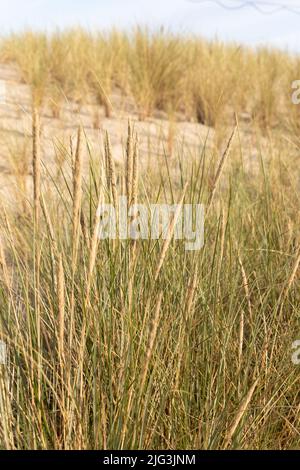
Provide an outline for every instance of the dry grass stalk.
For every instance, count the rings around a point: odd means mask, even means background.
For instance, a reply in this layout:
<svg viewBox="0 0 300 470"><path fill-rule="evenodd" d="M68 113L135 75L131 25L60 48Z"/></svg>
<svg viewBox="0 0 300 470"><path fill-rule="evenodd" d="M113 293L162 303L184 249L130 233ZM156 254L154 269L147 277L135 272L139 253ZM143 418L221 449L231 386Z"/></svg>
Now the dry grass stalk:
<svg viewBox="0 0 300 470"><path fill-rule="evenodd" d="M131 206L137 203L138 188L139 168L139 163L138 158L139 160L138 145L138 139L137 134L134 141L133 158L133 167L132 176L131 197L131 201L129 201L129 205ZM137 240L133 240L131 246L131 253L132 257L131 262L131 266L133 266L135 261L136 252L137 246ZM137 217L137 213L133 214L132 220L133 220ZM133 280L131 277L131 282L132 284Z"/></svg>
<svg viewBox="0 0 300 470"><path fill-rule="evenodd" d="M171 241L178 218L182 209L182 206L185 195L187 184L186 184L183 191L183 194L174 215L170 224L168 228L168 230L166 238L164 241L161 252L157 267L155 272L154 279L155 282L158 278L160 272Z"/></svg>
<svg viewBox="0 0 300 470"><path fill-rule="evenodd" d="M239 326L239 343L238 356L239 366L239 370L241 370L242 354L243 350L244 338L244 311L242 310L241 312Z"/></svg>
<svg viewBox="0 0 300 470"><path fill-rule="evenodd" d="M82 130L79 126L77 137L77 143L73 173L73 216L72 220L73 226L73 269L76 263L78 244L79 233L80 219L81 206L82 192L82 175L83 157L81 145L82 135Z"/></svg>
<svg viewBox="0 0 300 470"><path fill-rule="evenodd" d="M108 187L111 189L112 193L113 203L116 208L117 206L117 195L116 174L114 161L113 159L111 145L108 133L106 130L105 137L105 159L107 166L107 177Z"/></svg>
<svg viewBox="0 0 300 470"><path fill-rule="evenodd" d="M198 269L196 265L195 271L193 275L189 281L186 297L186 306L185 310L186 314L186 316L188 319L191 313L194 301L196 289L198 284Z"/></svg>
<svg viewBox="0 0 300 470"><path fill-rule="evenodd" d="M79 126L77 134L77 143L73 168L73 190L72 235L72 284L70 304L70 324L69 328L70 332L69 337L69 350L72 350L73 335L74 327L75 294L75 275L78 251L80 228L81 203L82 197L82 174L83 158L81 145L82 135L82 130Z"/></svg>
<svg viewBox="0 0 300 470"><path fill-rule="evenodd" d="M70 136L69 143L70 154L72 169L74 166L74 154L73 141L72 136Z"/></svg>
<svg viewBox="0 0 300 470"><path fill-rule="evenodd" d="M63 362L64 356L64 342L65 320L65 283L63 263L62 259L62 255L60 254L58 262L57 277L57 284L58 306L58 347L60 358Z"/></svg>
<svg viewBox="0 0 300 470"><path fill-rule="evenodd" d="M233 436L239 424L245 413L246 412L251 400L254 392L258 384L259 380L259 378L257 378L252 385L248 392L246 396L243 400L230 427L226 434L224 444L224 448L227 448L230 444Z"/></svg>
<svg viewBox="0 0 300 470"><path fill-rule="evenodd" d="M11 283L9 275L9 272L6 260L2 239L0 236L0 266L2 269L4 282L9 291L10 291L11 287Z"/></svg>
<svg viewBox="0 0 300 470"><path fill-rule="evenodd" d="M126 176L122 175L120 178L120 191L121 195L125 195L126 193Z"/></svg>
<svg viewBox="0 0 300 470"><path fill-rule="evenodd" d="M162 290L159 294L156 304L153 320L151 322L148 340L147 343L144 364L142 368L142 374L140 384L140 389L142 394L146 379L151 358L153 353L156 336L159 323L159 317L162 299L163 298L163 294Z"/></svg>
<svg viewBox="0 0 300 470"><path fill-rule="evenodd" d="M50 254L52 261L52 265L55 266L55 256L57 252L57 246L53 227L48 211L47 207L45 203L43 195L41 195L41 199L40 199L42 211L45 219L48 232L50 236L51 243L50 244ZM58 274L54 272L53 274L56 282L56 274Z"/></svg>
<svg viewBox="0 0 300 470"><path fill-rule="evenodd" d="M16 450L14 442L14 434L13 430L15 426L15 422L14 415L12 407L12 401L10 387L10 382L7 375L5 368L2 366L0 366L0 402L1 424L1 439L6 450Z"/></svg>
<svg viewBox="0 0 300 470"><path fill-rule="evenodd" d="M159 294L156 305L154 316L149 328L150 330L147 343L146 348L144 363L140 373L140 387L139 385L140 393L140 399L143 392L143 389L145 384L149 366L153 351L156 336L159 322L159 316L161 304L163 296L162 290ZM133 402L134 387L131 387L128 400L126 417L124 421L121 433L121 448L123 448L127 429L127 426L131 411ZM143 324L141 328L141 332L144 332L146 321L146 317L148 320L148 314L150 307L151 297L148 297L148 300L145 309ZM138 349L138 356L139 356L142 344L143 334L141 334L140 337Z"/></svg>
<svg viewBox="0 0 300 470"><path fill-rule="evenodd" d="M184 316L181 320L178 338L177 349L179 355L177 365L174 383L174 390L177 391L179 387L179 383L182 366L182 363L185 351L184 343L186 340L185 328L192 318L193 306L194 306L196 289L198 284L198 269L196 265L195 271L192 276L189 280L188 285L185 301L185 309ZM183 322L185 319L185 325Z"/></svg>
<svg viewBox="0 0 300 470"><path fill-rule="evenodd" d="M126 192L128 203L129 205L132 197L131 193L132 191L133 165L133 148L134 148L132 127L130 121L128 121L128 133L126 151Z"/></svg>
<svg viewBox="0 0 300 470"><path fill-rule="evenodd" d="M221 175L228 155L229 154L233 139L235 135L237 127L235 127L230 137L225 150L220 160L215 177L214 178L211 191L209 197L207 204L207 214L212 204Z"/></svg>
<svg viewBox="0 0 300 470"><path fill-rule="evenodd" d="M103 194L99 187L99 194L97 211L95 216L94 228L90 245L89 256L89 260L88 273L86 293L86 297L85 301L87 306L89 301L92 278L96 260L97 250L99 237L100 219L100 214L98 211L99 208L103 202Z"/></svg>
<svg viewBox="0 0 300 470"><path fill-rule="evenodd" d="M43 195L41 197L41 206L43 214L45 218L48 231L49 232L52 243L55 245L55 238L53 226L51 221L45 201Z"/></svg>
<svg viewBox="0 0 300 470"><path fill-rule="evenodd" d="M247 301L249 313L251 319L253 318L253 314L252 309L251 300L249 288L249 285L246 273L239 253L238 254L238 259L241 270L242 277L244 290L245 290L245 294Z"/></svg>
<svg viewBox="0 0 300 470"><path fill-rule="evenodd" d="M34 231L38 233L39 229L40 198L41 192L41 159L40 136L40 123L39 114L37 109L34 105L33 109L32 124L32 150L33 176L34 220ZM34 252L34 282L35 286L34 293L34 302L36 317L36 326L38 350L40 350L41 344L41 323L40 300L40 259L41 253L39 247L38 237L34 234L33 246ZM39 353L37 357L38 369L38 384L37 391L39 399L41 399L42 392L41 391L41 377L42 373L41 358ZM38 412L38 420L41 426L41 411Z"/></svg>
<svg viewBox="0 0 300 470"><path fill-rule="evenodd" d="M34 217L37 228L39 224L39 207L41 188L40 190L41 184L41 160L40 137L40 120L38 111L35 107L33 110L32 128L33 150L33 185L34 207Z"/></svg>
<svg viewBox="0 0 300 470"><path fill-rule="evenodd" d="M218 269L217 274L218 272L218 278L220 278L223 260L225 248L225 239L228 216L225 211L223 207L221 209L222 218L221 221L221 230L220 245L219 258L218 265ZM219 281L218 290L218 295L220 299L221 297L221 284Z"/></svg>
<svg viewBox="0 0 300 470"><path fill-rule="evenodd" d="M134 143L133 158L133 162L132 181L131 202L131 204L136 204L137 200L138 183L139 171L139 163L138 142L138 137L136 136Z"/></svg>
<svg viewBox="0 0 300 470"><path fill-rule="evenodd" d="M102 444L103 450L107 450L107 415L105 403L105 398L104 394L101 398L101 418L102 438Z"/></svg>
<svg viewBox="0 0 300 470"><path fill-rule="evenodd" d="M90 236L87 225L86 218L83 211L81 209L80 214L80 225L84 241L87 247L90 247Z"/></svg>

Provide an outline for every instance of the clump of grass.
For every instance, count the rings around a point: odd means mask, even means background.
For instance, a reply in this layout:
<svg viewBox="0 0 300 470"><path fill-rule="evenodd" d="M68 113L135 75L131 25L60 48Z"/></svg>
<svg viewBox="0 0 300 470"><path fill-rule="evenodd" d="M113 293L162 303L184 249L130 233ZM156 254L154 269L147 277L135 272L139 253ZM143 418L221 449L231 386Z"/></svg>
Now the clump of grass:
<svg viewBox="0 0 300 470"><path fill-rule="evenodd" d="M109 41L109 37L99 35L96 37L90 39L91 45L88 58L89 66L89 78L91 90L95 96L97 104L104 107L106 117L111 117L112 107L109 97L112 92L115 67L115 62L117 61L118 51L117 49L113 55Z"/></svg>
<svg viewBox="0 0 300 470"><path fill-rule="evenodd" d="M80 28L68 31L54 34L48 42L49 67L51 72L50 89L52 93L52 102L53 106L57 105L59 110L61 100L70 99L76 103L79 110L86 101L89 93L88 73L89 69L88 53L92 45L88 34Z"/></svg>
<svg viewBox="0 0 300 470"><path fill-rule="evenodd" d="M19 67L23 81L29 85L31 89L32 99L34 106L41 108L49 81L49 71L48 48L46 35L42 33L34 33L29 31L18 36L13 36L12 40L9 45L9 51L8 53L11 58Z"/></svg>
<svg viewBox="0 0 300 470"><path fill-rule="evenodd" d="M152 33L137 28L133 36L131 46L129 50L128 60L130 68L129 81L130 90L137 104L140 120L150 116L156 108L167 112L171 109L176 109L180 100L178 90L182 77L183 56L182 45L178 39L164 33ZM176 82L176 88L173 87Z"/></svg>
<svg viewBox="0 0 300 470"><path fill-rule="evenodd" d="M265 133L267 129L275 127L287 118L294 122L295 107L290 104L291 82L297 79L297 57L264 48L254 50L236 45L225 45L217 41L206 41L200 38L175 35L166 31L152 31L146 28L137 28L128 34L113 30L106 33L91 34L82 29L75 28L64 32L57 31L51 35L29 32L4 38L0 45L0 54L4 62L14 62L19 66L23 80L31 87L36 107L46 102L50 107L54 117L59 117L64 102L72 101L76 103L78 111L86 103L98 103L94 118L94 127L99 128L101 124L100 106L104 108L104 117L110 117L113 109L111 95L121 95L122 107L131 106L133 100L140 119L148 118L159 111L176 119L188 118L216 128L233 123L235 114L254 120Z"/></svg>
<svg viewBox="0 0 300 470"><path fill-rule="evenodd" d="M193 42L190 46L190 58L191 64L189 74L187 77L186 87L190 90L190 96L189 101L192 109L192 113L200 123L215 127L224 119L228 122L229 103L234 103L235 99L236 89L238 89L238 71L241 52L238 47L226 47L223 43L215 42L209 45L199 42Z"/></svg>
<svg viewBox="0 0 300 470"><path fill-rule="evenodd" d="M299 271L298 192L285 191L286 177L296 189L293 162L275 157L262 165L254 179L241 168L236 174L236 165L241 159L240 150L228 142L231 158L222 157L215 173L214 185L210 187L208 176L212 171L206 148L186 165L184 147L175 170L165 178L160 168L156 179L147 175L137 184L137 144L134 131L130 123L127 143L126 184L121 188L122 177L116 177L109 137L105 136L104 154L98 162L90 160L89 172L85 173L83 162L85 140L83 131L79 130L71 177L62 166L63 177L42 183L46 175L33 172L35 190L32 200L32 209L39 205L39 230L23 214L7 208L1 212L0 293L0 336L8 346L8 362L1 370L0 405L1 409L0 442L2 448L25 449L76 449L119 448L255 449L296 448L298 444L297 422L298 370L291 362L289 349L298 328L299 293L297 283ZM102 202L113 201L126 187L131 201L173 203L210 201L205 223L205 245L200 251L186 252L183 241L172 240L176 213L167 240L136 240L134 245L125 240L98 240L99 217L97 209ZM38 162L38 119L36 114L33 120L34 160ZM103 177L103 160L107 172L108 186ZM82 214L85 219L85 235L82 226Z"/></svg>
<svg viewBox="0 0 300 470"><path fill-rule="evenodd" d="M56 32L50 37L48 42L49 68L50 78L47 91L49 98L49 105L52 111L54 117L59 118L60 116L62 107L64 102L71 93L71 87L69 77L70 72L69 67L74 58L70 59L71 51L69 43L63 34L59 32Z"/></svg>
<svg viewBox="0 0 300 470"><path fill-rule="evenodd" d="M12 166L20 192L17 206L1 201L0 280L0 338L8 344L8 362L0 371L0 447L8 449L167 449L171 448L204 449L291 449L299 447L298 369L291 362L290 349L299 328L299 183L295 165L298 145L295 127L288 125L295 119L294 110L280 90L280 83L289 83L299 61L265 49L256 52L222 44L139 29L128 35L115 32L96 37L78 29L49 37L30 33L9 38L1 49L3 60L16 61L33 92L32 141L32 195L27 186L28 165L27 147L9 143ZM105 132L103 153L98 161L89 146L86 153L84 129L78 129L76 147L71 140L69 150L57 141L56 169L50 169L40 136L41 107L50 97L58 117L64 99L73 99L80 108L92 91L101 107L115 90L134 97L141 120L162 109L172 120L190 118L228 132L228 124L236 127L220 155L205 143L194 151L183 146L175 152L171 127L169 131L169 152L173 157L145 172L134 125L128 124L124 169L116 168L109 134ZM165 240L99 240L101 203L112 203L116 208L119 194L128 196L128 203L179 203ZM184 242L172 238L182 204L206 202L205 245L200 251L186 252ZM246 139L236 117L246 110L264 132ZM290 134L278 134L278 112L281 102ZM258 154L255 178L246 168L246 155ZM246 82L236 80L241 69ZM26 52L26 64L19 55Z"/></svg>
<svg viewBox="0 0 300 470"><path fill-rule="evenodd" d="M270 51L263 49L255 56L256 62L253 68L252 74L252 92L254 99L252 113L253 117L259 124L261 128L265 130L269 126L273 126L277 124L278 114L278 110L282 104L282 94L280 91L283 84L282 82L281 69L284 65L283 57L280 57L280 53Z"/></svg>

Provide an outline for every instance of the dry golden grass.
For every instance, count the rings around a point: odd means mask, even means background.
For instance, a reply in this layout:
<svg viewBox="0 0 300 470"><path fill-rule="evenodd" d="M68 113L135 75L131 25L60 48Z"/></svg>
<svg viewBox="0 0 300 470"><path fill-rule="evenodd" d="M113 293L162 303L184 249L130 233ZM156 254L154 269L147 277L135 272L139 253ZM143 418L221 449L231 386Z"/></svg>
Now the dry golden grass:
<svg viewBox="0 0 300 470"><path fill-rule="evenodd" d="M296 79L299 68L299 59L275 50L263 48L256 51L236 45L225 45L217 41L210 42L194 37L180 37L164 31L155 32L145 29L137 28L130 33L125 34L114 30L105 34L91 34L80 29L54 33L50 36L28 32L2 39L0 46L0 57L3 62L14 62L19 66L24 81L30 85L37 105L47 104L52 108L54 116L58 117L63 102L70 99L76 102L80 108L89 95L104 109L107 117L112 115L113 109L110 99L111 93L117 91L133 99L138 115L143 119L160 110L173 117L175 112L210 126L218 127L235 122L235 115L246 114L264 130L282 124L283 120L296 127L299 117L295 107L290 105L290 94L291 82ZM96 112L94 126L99 127L99 116Z"/></svg>
<svg viewBox="0 0 300 470"><path fill-rule="evenodd" d="M47 36L30 33L1 40L1 60L18 63L24 80L32 87L32 193L26 178L29 166L27 147L9 144L19 194L13 208L1 200L0 277L0 337L8 346L7 365L0 365L0 447L4 449L299 449L299 371L291 360L291 346L299 332L299 193L297 113L290 103L289 86L295 70L300 71L299 60L275 51L254 51L193 38L180 38L167 33L137 29L129 35L114 31L100 36L77 30ZM123 147L124 167L116 166L109 134L105 132L100 157L92 151L82 127L78 128L76 148L61 145L56 170L48 172L47 148L42 148L43 106L49 104L58 118L63 100L72 99L79 109L90 94L109 116L114 116L109 96L116 91L134 100L136 120L161 112L170 119L167 150L157 166L145 167L134 122L128 121L127 141ZM126 195L129 203L179 203L165 240L99 240L100 204L111 203L116 207L119 195ZM186 252L183 242L172 237L182 204L206 203L205 244L200 251ZM221 145L192 148L173 145L176 119L194 119L215 127ZM258 156L254 175L248 171L244 153Z"/></svg>

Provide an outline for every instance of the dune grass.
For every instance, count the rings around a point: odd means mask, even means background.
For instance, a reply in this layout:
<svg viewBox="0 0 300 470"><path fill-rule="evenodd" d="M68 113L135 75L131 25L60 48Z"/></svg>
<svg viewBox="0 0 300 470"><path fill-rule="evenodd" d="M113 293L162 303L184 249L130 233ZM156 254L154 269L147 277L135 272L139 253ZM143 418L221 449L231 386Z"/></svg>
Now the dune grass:
<svg viewBox="0 0 300 470"><path fill-rule="evenodd" d="M15 63L19 67L23 81L30 85L37 106L50 105L55 116L59 116L62 103L72 99L80 107L89 97L105 108L105 115L110 117L112 109L109 98L112 92L119 92L133 100L137 112L142 120L160 110L168 115L177 113L189 120L193 120L212 126L227 124L235 125L234 114L246 115L263 129L276 127L284 121L294 125L296 121L294 109L291 105L291 84L299 69L299 58L276 50L261 48L256 50L233 44L225 45L216 40L211 42L195 37L182 37L163 30L155 31L138 27L131 32L124 33L116 30L93 34L81 29L59 31L49 34L28 32L3 38L0 45L0 61ZM95 124L100 118L95 116Z"/></svg>
<svg viewBox="0 0 300 470"><path fill-rule="evenodd" d="M17 180L14 206L1 199L0 276L0 340L7 344L7 365L0 365L0 448L6 449L299 449L299 370L291 361L291 345L299 336L299 221L299 175L296 170L299 158L299 108L290 104L290 87L299 68L299 59L280 52L262 49L257 51L193 38L180 38L164 31L155 32L139 28L130 34L114 31L96 36L79 29L50 35L26 33L1 40L0 61L18 64L23 81L31 86L33 106L32 136L23 141L7 140L11 169ZM72 100L79 109L91 97L109 118L113 116L110 98L115 91L133 101L137 119L145 119L159 112L170 119L168 151L161 161L154 154L147 169L139 155L139 139L131 123L123 144L124 164L116 166L109 135L104 131L101 150L92 148L82 127L68 147L57 143L56 168L49 164L41 135L42 107L48 105L57 119L66 100ZM130 202L205 204L205 243L201 250L188 252L181 240L99 240L99 203L109 202L115 205L119 195L126 194ZM176 119L194 120L215 128L220 145L208 146L206 142L193 150L174 143L173 133ZM95 116L95 127L99 128L99 116ZM28 181L30 162L33 171Z"/></svg>
<svg viewBox="0 0 300 470"><path fill-rule="evenodd" d="M238 145L229 145L224 155L210 155L206 148L192 161L181 152L150 177L141 169L138 173L138 145L133 128L129 128L124 170L114 167L108 135L100 159L88 151L84 131L79 129L77 142L72 151L65 149L65 164L60 170L63 175L50 174L46 164L40 159L39 118L36 111L33 123L34 199L28 193L25 199L32 202L31 210L24 213L21 202L14 211L3 208L1 212L1 339L7 343L8 363L1 367L0 407L1 411L0 436L1 447L7 449L177 449L275 449L297 448L299 444L298 370L291 362L291 346L299 327L299 221L297 179L291 162L282 159L280 152L265 164L263 156L255 178L249 178L241 163L243 158ZM206 204L205 245L200 251L187 252L182 241L146 240L97 240L97 206L102 201L113 201L124 189L140 202L157 201L171 203L184 197L184 202ZM82 173L82 164L89 159L89 174ZM232 137L234 142L239 138L236 132Z"/></svg>

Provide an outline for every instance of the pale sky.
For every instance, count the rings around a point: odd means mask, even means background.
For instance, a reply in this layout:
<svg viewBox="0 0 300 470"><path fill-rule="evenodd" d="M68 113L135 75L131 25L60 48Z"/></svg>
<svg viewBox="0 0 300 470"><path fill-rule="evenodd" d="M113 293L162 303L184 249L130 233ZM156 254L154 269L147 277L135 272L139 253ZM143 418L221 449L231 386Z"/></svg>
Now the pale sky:
<svg viewBox="0 0 300 470"><path fill-rule="evenodd" d="M222 40L229 40L252 45L267 44L300 52L300 0L219 0L224 4L230 7L236 7L248 3L246 7L235 10L226 10L210 0L60 0L0 0L0 30L2 34L27 28L43 30L50 30L58 27L62 28L80 25L90 29L108 28L112 26L123 28L129 28L137 24L143 24L157 27L162 25L169 29L182 33L195 33L209 38L217 37ZM261 4L263 10L270 13L279 3L295 8L299 14L283 11L266 15L260 13L250 6L251 1Z"/></svg>

